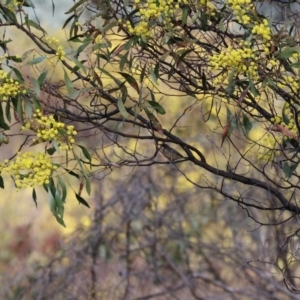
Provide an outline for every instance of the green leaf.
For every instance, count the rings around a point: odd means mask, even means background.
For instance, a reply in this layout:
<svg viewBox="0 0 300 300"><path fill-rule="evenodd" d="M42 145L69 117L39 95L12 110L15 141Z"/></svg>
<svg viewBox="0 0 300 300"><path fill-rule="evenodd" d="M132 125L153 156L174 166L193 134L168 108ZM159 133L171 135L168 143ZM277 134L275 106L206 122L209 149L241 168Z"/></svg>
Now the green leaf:
<svg viewBox="0 0 300 300"><path fill-rule="evenodd" d="M6 123L4 119L4 115L2 105L0 102L0 127L6 130L9 130L10 128Z"/></svg>
<svg viewBox="0 0 300 300"><path fill-rule="evenodd" d="M78 56L89 44L93 41L91 40L87 41L89 42L84 43L80 46L78 48L76 52L76 56Z"/></svg>
<svg viewBox="0 0 300 300"><path fill-rule="evenodd" d="M0 188L4 189L4 181L1 175L0 177Z"/></svg>
<svg viewBox="0 0 300 300"><path fill-rule="evenodd" d="M37 80L38 83L40 87L42 86L46 79L48 72L48 70L45 70L45 71L41 73Z"/></svg>
<svg viewBox="0 0 300 300"><path fill-rule="evenodd" d="M70 21L74 18L75 18L75 14L71 15L64 23L62 29L64 29Z"/></svg>
<svg viewBox="0 0 300 300"><path fill-rule="evenodd" d="M283 170L287 178L290 178L292 174L292 170L291 169L287 162L285 162L283 166Z"/></svg>
<svg viewBox="0 0 300 300"><path fill-rule="evenodd" d="M79 60L74 57L71 57L72 61L75 63L76 67L75 66L72 70L73 73L80 69L82 69L86 75L86 72L87 74L86 68L83 64L83 62L86 62L86 60L80 62Z"/></svg>
<svg viewBox="0 0 300 300"><path fill-rule="evenodd" d="M30 120L31 118L33 113L32 108L30 101L29 102L27 98L25 101L25 111L27 115L29 118Z"/></svg>
<svg viewBox="0 0 300 300"><path fill-rule="evenodd" d="M11 105L10 97L6 102L5 113L6 117L9 122L11 122L11 110L10 103Z"/></svg>
<svg viewBox="0 0 300 300"><path fill-rule="evenodd" d="M67 195L67 191L66 186L64 182L60 176L57 176L58 182L58 183L60 186L62 190L62 200L64 203Z"/></svg>
<svg viewBox="0 0 300 300"><path fill-rule="evenodd" d="M259 91L257 90L255 86L253 81L251 80L249 80L249 89L250 91L255 97L260 95Z"/></svg>
<svg viewBox="0 0 300 300"><path fill-rule="evenodd" d="M38 24L31 20L28 20L25 22L28 27L31 27L29 26L33 27L38 30L44 32L42 33L47 34L47 32Z"/></svg>
<svg viewBox="0 0 300 300"><path fill-rule="evenodd" d="M166 112L165 110L158 102L154 101L148 101L148 102L151 106L153 108L160 114L165 114Z"/></svg>
<svg viewBox="0 0 300 300"><path fill-rule="evenodd" d="M35 188L33 188L32 193L32 197L34 202L37 208L37 197Z"/></svg>
<svg viewBox="0 0 300 300"><path fill-rule="evenodd" d="M89 196L91 193L91 185L88 177L85 177L85 181L86 191L88 194Z"/></svg>
<svg viewBox="0 0 300 300"><path fill-rule="evenodd" d="M228 94L231 95L233 94L235 86L235 82L234 77L236 72L235 69L236 68L232 69L229 75L228 80L228 85L225 89Z"/></svg>
<svg viewBox="0 0 300 300"><path fill-rule="evenodd" d="M243 123L245 131L245 134L248 136L249 133L252 128L252 124L249 119L247 115L245 114L243 114Z"/></svg>
<svg viewBox="0 0 300 300"><path fill-rule="evenodd" d="M66 168L64 168L65 171L72 176L77 177L75 178L80 179L80 176L71 170L70 170Z"/></svg>
<svg viewBox="0 0 300 300"><path fill-rule="evenodd" d="M17 22L15 14L10 10L4 6L2 4L0 8L3 12L2 16L9 22L15 23L16 22Z"/></svg>
<svg viewBox="0 0 300 300"><path fill-rule="evenodd" d="M12 69L18 79L19 80L23 82L24 82L24 80L19 70L13 67L12 68Z"/></svg>
<svg viewBox="0 0 300 300"><path fill-rule="evenodd" d="M119 74L123 76L128 83L137 91L138 94L139 92L139 88L138 84L133 76L130 75L122 72L118 72Z"/></svg>
<svg viewBox="0 0 300 300"><path fill-rule="evenodd" d="M80 6L89 0L80 0L72 6L67 12L64 13L67 14L68 14L74 11Z"/></svg>
<svg viewBox="0 0 300 300"><path fill-rule="evenodd" d="M76 145L81 148L82 151L84 156L85 156L85 159L86 157L91 164L91 159L92 159L89 153L86 148L80 145Z"/></svg>
<svg viewBox="0 0 300 300"><path fill-rule="evenodd" d="M65 69L64 70L64 79L65 83L68 93L69 97L70 96L72 95L74 90L72 81L70 79Z"/></svg>
<svg viewBox="0 0 300 300"><path fill-rule="evenodd" d="M79 202L80 203L84 205L89 208L90 208L89 204L79 195L75 192L76 197Z"/></svg>
<svg viewBox="0 0 300 300"><path fill-rule="evenodd" d="M45 60L46 57L42 56L43 57L39 57L35 58L27 63L27 65L32 65L37 64Z"/></svg>
<svg viewBox="0 0 300 300"><path fill-rule="evenodd" d="M158 78L153 70L151 68L150 73L150 78L153 83L157 85L158 85Z"/></svg>
<svg viewBox="0 0 300 300"><path fill-rule="evenodd" d="M140 76L140 78L139 82L142 83L144 79L146 71L146 63L142 69Z"/></svg>
<svg viewBox="0 0 300 300"><path fill-rule="evenodd" d="M39 83L35 78L31 78L31 81L33 85L33 90L35 94L35 95L40 96L40 92L41 92L40 88L40 84Z"/></svg>
<svg viewBox="0 0 300 300"><path fill-rule="evenodd" d="M182 25L186 25L187 23L188 10L188 6L187 5L183 7L182 12Z"/></svg>
<svg viewBox="0 0 300 300"><path fill-rule="evenodd" d="M128 117L128 113L126 109L122 100L122 98L119 98L117 104L119 110L121 114L124 118L127 118Z"/></svg>
<svg viewBox="0 0 300 300"><path fill-rule="evenodd" d="M34 110L39 110L37 109L41 110L42 108L41 104L40 103L33 94L32 98L34 107Z"/></svg>
<svg viewBox="0 0 300 300"><path fill-rule="evenodd" d="M300 48L298 47L288 47L283 50L283 51L278 54L277 58L280 59L284 59L289 58L293 56L293 54L298 53L300 52Z"/></svg>
<svg viewBox="0 0 300 300"><path fill-rule="evenodd" d="M21 97L19 97L17 103L17 111L20 118L23 124L24 124L24 119L23 106Z"/></svg>
<svg viewBox="0 0 300 300"><path fill-rule="evenodd" d="M50 156L54 154L56 152L56 148L55 147L51 147L53 148L46 149L46 151Z"/></svg>
<svg viewBox="0 0 300 300"><path fill-rule="evenodd" d="M290 64L290 66L296 68L300 68L300 63L298 62L299 63L294 63Z"/></svg>

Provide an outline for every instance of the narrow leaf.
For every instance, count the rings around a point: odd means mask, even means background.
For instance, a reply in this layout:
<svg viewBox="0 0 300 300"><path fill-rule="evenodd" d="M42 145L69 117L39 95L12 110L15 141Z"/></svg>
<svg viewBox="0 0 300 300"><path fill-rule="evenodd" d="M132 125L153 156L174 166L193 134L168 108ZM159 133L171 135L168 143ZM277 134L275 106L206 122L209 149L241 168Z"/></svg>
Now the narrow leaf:
<svg viewBox="0 0 300 300"><path fill-rule="evenodd" d="M80 203L84 205L89 208L90 208L89 204L85 201L87 200L84 200L81 196L76 193L75 192L76 197L79 202Z"/></svg>

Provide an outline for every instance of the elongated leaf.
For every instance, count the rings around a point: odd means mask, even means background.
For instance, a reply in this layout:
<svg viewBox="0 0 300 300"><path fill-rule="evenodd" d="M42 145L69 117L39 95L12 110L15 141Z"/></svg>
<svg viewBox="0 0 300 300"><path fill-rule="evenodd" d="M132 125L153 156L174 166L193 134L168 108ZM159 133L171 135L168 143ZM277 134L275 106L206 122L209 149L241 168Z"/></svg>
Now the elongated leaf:
<svg viewBox="0 0 300 300"><path fill-rule="evenodd" d="M42 72L38 78L38 80L37 80L40 87L42 86L46 79L48 72L48 70L44 70L46 71Z"/></svg>
<svg viewBox="0 0 300 300"><path fill-rule="evenodd" d="M1 175L0 177L0 188L4 189L4 181Z"/></svg>
<svg viewBox="0 0 300 300"><path fill-rule="evenodd" d="M37 109L41 110L42 108L41 104L40 103L33 94L32 98L34 107L34 110L38 110Z"/></svg>
<svg viewBox="0 0 300 300"><path fill-rule="evenodd" d="M117 103L118 108L121 114L124 118L127 118L128 117L128 113L121 98L120 98Z"/></svg>
<svg viewBox="0 0 300 300"><path fill-rule="evenodd" d="M186 25L187 23L188 8L188 6L184 6L182 12L182 25Z"/></svg>
<svg viewBox="0 0 300 300"><path fill-rule="evenodd" d="M89 196L91 193L91 185L88 177L85 177L85 181L86 191Z"/></svg>
<svg viewBox="0 0 300 300"><path fill-rule="evenodd" d="M10 128L6 123L4 119L4 115L2 105L0 102L0 127L6 130L9 130Z"/></svg>
<svg viewBox="0 0 300 300"><path fill-rule="evenodd" d="M243 114L243 123L245 131L245 135L246 133L247 137L249 133L252 128L252 124L249 119L247 115Z"/></svg>
<svg viewBox="0 0 300 300"><path fill-rule="evenodd" d="M35 188L33 188L32 193L32 197L34 202L37 208L37 197Z"/></svg>
<svg viewBox="0 0 300 300"><path fill-rule="evenodd" d="M33 85L33 89L36 96L40 96L40 93L41 91L39 82L34 78L31 78L31 81Z"/></svg>
<svg viewBox="0 0 300 300"><path fill-rule="evenodd" d="M38 24L31 20L27 20L26 23L27 26L33 27L38 30L44 32L42 33L47 34L47 32Z"/></svg>
<svg viewBox="0 0 300 300"><path fill-rule="evenodd" d="M82 151L84 156L86 157L84 158L87 158L90 163L91 161L91 156L85 147L84 147L80 145L76 145L81 148Z"/></svg>
<svg viewBox="0 0 300 300"><path fill-rule="evenodd" d="M139 92L139 88L138 84L133 76L130 75L122 72L118 72L119 74L123 76L128 83L137 91L138 94Z"/></svg>
<svg viewBox="0 0 300 300"><path fill-rule="evenodd" d="M5 113L6 117L9 123L10 121L11 123L11 105L10 107L11 102L9 98L6 102Z"/></svg>
<svg viewBox="0 0 300 300"><path fill-rule="evenodd" d="M35 58L27 63L27 65L32 65L37 64L45 60L46 57L42 56L43 57L39 57Z"/></svg>
<svg viewBox="0 0 300 300"><path fill-rule="evenodd" d="M67 14L68 14L74 11L78 8L83 4L87 2L87 0L80 0L72 6L67 12L64 13Z"/></svg>
<svg viewBox="0 0 300 300"><path fill-rule="evenodd" d="M287 47L289 48L285 48L283 51L278 54L277 58L284 59L289 58L293 56L293 54L298 53L300 52L300 48L298 47Z"/></svg>
<svg viewBox="0 0 300 300"><path fill-rule="evenodd" d="M68 93L69 97L70 96L72 95L74 90L72 81L70 79L65 69L64 70L64 79L65 83Z"/></svg>
<svg viewBox="0 0 300 300"><path fill-rule="evenodd" d="M64 182L60 176L57 176L58 182L59 186L60 185L62 192L62 200L64 203L67 195L67 191L66 186Z"/></svg>
<svg viewBox="0 0 300 300"><path fill-rule="evenodd" d="M81 196L76 193L75 192L76 197L79 202L80 203L84 205L89 208L90 208L89 204L85 201L87 200L84 200Z"/></svg>
<svg viewBox="0 0 300 300"><path fill-rule="evenodd" d="M71 170L70 170L66 168L63 169L67 172L69 173L67 174L71 174L69 175L76 177L78 179L80 179L80 176L76 173Z"/></svg>
<svg viewBox="0 0 300 300"><path fill-rule="evenodd" d="M70 21L74 18L75 18L75 14L71 15L64 23L62 29L64 29Z"/></svg>
<svg viewBox="0 0 300 300"><path fill-rule="evenodd" d="M160 114L165 114L166 112L165 110L158 102L154 101L148 101L149 104Z"/></svg>

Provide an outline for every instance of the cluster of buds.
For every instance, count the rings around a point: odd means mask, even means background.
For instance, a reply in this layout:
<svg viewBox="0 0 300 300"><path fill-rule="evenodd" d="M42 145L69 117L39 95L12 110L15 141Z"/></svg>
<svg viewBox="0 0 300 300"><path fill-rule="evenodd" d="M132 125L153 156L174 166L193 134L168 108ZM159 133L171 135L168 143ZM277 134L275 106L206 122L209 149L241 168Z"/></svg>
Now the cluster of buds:
<svg viewBox="0 0 300 300"><path fill-rule="evenodd" d="M72 146L75 142L74 136L78 134L74 129L74 125L69 125L67 126L63 123L56 120L52 115L48 116L44 116L39 109L35 111L32 119L25 124L22 128L24 130L32 129L36 133L37 139L34 140L34 142L39 143L50 141L56 141L60 150L71 150Z"/></svg>
<svg viewBox="0 0 300 300"><path fill-rule="evenodd" d="M58 59L62 61L65 59L65 54L66 54L63 48L59 43L59 40L57 38L53 37L54 38L46 37L46 40L49 45L52 44L54 44L56 47L56 54L55 54Z"/></svg>

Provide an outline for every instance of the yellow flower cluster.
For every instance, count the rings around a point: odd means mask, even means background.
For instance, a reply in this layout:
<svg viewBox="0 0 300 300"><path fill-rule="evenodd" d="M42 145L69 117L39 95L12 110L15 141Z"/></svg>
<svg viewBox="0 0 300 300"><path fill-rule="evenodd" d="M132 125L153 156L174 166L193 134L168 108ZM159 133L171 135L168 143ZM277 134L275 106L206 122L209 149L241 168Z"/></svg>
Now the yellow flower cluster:
<svg viewBox="0 0 300 300"><path fill-rule="evenodd" d="M23 154L18 153L15 161L11 161L5 160L3 164L0 165L0 172L6 172L15 178L15 183L18 188L33 187L39 185L48 184L53 171L57 169L57 166L53 165L49 156L46 154L40 153L26 152Z"/></svg>
<svg viewBox="0 0 300 300"><path fill-rule="evenodd" d="M139 9L140 22L134 26L131 25L133 24L129 21L124 22L124 26L127 28L130 33L138 35L147 37L151 36L151 22L155 20L155 22L163 26L170 26L171 22L171 16L181 12L181 5L191 4L195 6L199 11L203 6L208 13L209 10L210 15L215 15L215 6L208 0L201 0L195 1L183 0L148 0L144 1L140 0L134 0L133 9ZM119 20L120 24L124 21Z"/></svg>
<svg viewBox="0 0 300 300"><path fill-rule="evenodd" d="M262 24L256 25L255 25L252 30L252 34L256 34L261 36L264 41L270 41L271 39L271 30L266 19L264 19Z"/></svg>
<svg viewBox="0 0 300 300"><path fill-rule="evenodd" d="M228 0L228 3L232 8L236 17L237 21L245 25L249 24L251 20L247 13L254 8L253 4L250 3L253 1L249 0ZM247 9L244 8L246 7Z"/></svg>
<svg viewBox="0 0 300 300"><path fill-rule="evenodd" d="M7 8L12 11L15 11L16 7L18 7L19 4L21 4L17 1L19 0L13 0L12 2L6 5Z"/></svg>
<svg viewBox="0 0 300 300"><path fill-rule="evenodd" d="M284 105L283 113L288 120L288 125L283 124L289 129L290 133L291 132L297 136L298 136L298 129L295 120L295 116L293 112L293 109L292 111L289 103L286 103L285 107ZM295 109L298 105L292 102L293 108ZM300 115L298 118L298 114L296 114L298 119L298 123L300 123ZM285 138L288 138L286 135Z"/></svg>
<svg viewBox="0 0 300 300"><path fill-rule="evenodd" d="M218 69L223 68L231 70L235 68L237 73L247 73L251 78L255 79L258 77L257 72L258 67L256 61L255 53L249 46L249 42L244 42L240 44L241 48L235 49L231 46L222 51L220 54L216 54L211 57L211 69L215 70Z"/></svg>
<svg viewBox="0 0 300 300"><path fill-rule="evenodd" d="M272 161L276 156L280 155L279 145L281 144L281 137L270 133L267 133L260 141L260 145L261 147L258 152L258 161Z"/></svg>
<svg viewBox="0 0 300 300"><path fill-rule="evenodd" d="M12 97L17 96L17 95L22 93L25 94L26 92L26 90L16 81L9 77L7 73L0 69L0 99L2 100L6 100L10 97Z"/></svg>
<svg viewBox="0 0 300 300"><path fill-rule="evenodd" d="M299 89L299 77L297 82L293 76L284 76L284 75L282 76L284 81L278 83L277 86L280 88L290 88L293 92L297 92Z"/></svg>
<svg viewBox="0 0 300 300"><path fill-rule="evenodd" d="M57 48L56 49L56 54L55 54L58 59L63 61L65 58L65 52L62 46L60 45L59 44L59 39L55 38L56 37L50 38L51 37L46 37L46 41L47 41L49 45L53 43L54 44L55 44Z"/></svg>
<svg viewBox="0 0 300 300"><path fill-rule="evenodd" d="M36 110L34 114L33 113L33 118L22 127L23 130L30 129L36 132L37 138L36 142L40 143L41 142L50 141L55 140L58 144L60 150L71 150L72 146L75 142L74 137L77 133L74 129L73 125L66 126L63 122L57 122L52 115L48 116L43 116L40 110Z"/></svg>

